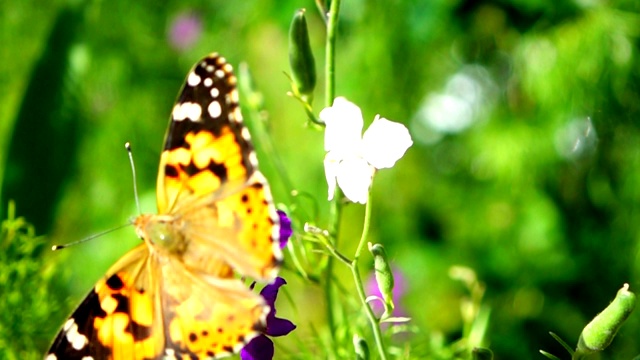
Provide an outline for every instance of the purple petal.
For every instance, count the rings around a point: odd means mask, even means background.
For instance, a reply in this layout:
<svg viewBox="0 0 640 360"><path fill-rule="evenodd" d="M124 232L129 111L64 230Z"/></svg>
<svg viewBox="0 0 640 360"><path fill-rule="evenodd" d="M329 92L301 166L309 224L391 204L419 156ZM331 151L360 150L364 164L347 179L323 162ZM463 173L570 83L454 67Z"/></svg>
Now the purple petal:
<svg viewBox="0 0 640 360"><path fill-rule="evenodd" d="M268 316L267 321L267 327L266 334L270 336L283 336L288 334L297 327L291 321L284 319L278 318L274 316Z"/></svg>
<svg viewBox="0 0 640 360"><path fill-rule="evenodd" d="M285 212L277 209L278 214L280 218L280 249L283 249L287 244L289 238L292 234L291 220L287 216Z"/></svg>
<svg viewBox="0 0 640 360"><path fill-rule="evenodd" d="M287 283L282 277L277 277L272 283L267 285L261 290L260 295L265 299L267 303L271 308L271 313L275 314L275 303L279 288Z"/></svg>
<svg viewBox="0 0 640 360"><path fill-rule="evenodd" d="M286 284L286 282L282 277L277 277L272 283L264 287L260 293L270 307L271 309L267 317L267 325L266 334L272 336L281 336L286 335L295 329L297 327L290 321L285 319L277 318L276 313L275 303L278 293L280 287Z"/></svg>
<svg viewBox="0 0 640 360"><path fill-rule="evenodd" d="M259 336L250 341L240 352L240 358L243 360L269 360L273 359L274 353L274 346L272 341L263 335L259 335Z"/></svg>

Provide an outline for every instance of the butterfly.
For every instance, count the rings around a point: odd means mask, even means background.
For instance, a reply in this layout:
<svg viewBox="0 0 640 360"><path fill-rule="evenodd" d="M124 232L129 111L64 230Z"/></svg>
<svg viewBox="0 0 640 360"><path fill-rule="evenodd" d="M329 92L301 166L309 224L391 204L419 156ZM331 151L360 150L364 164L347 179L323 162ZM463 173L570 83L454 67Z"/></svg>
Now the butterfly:
<svg viewBox="0 0 640 360"><path fill-rule="evenodd" d="M267 181L258 169L257 157L247 128L243 125L235 76L231 65L222 57L215 53L202 58L190 71L173 109L161 156L157 181L157 198L158 214L142 214L133 221L136 233L144 241L126 254L112 266L65 323L44 359L195 359L216 358L237 352L264 329L269 307L261 296L252 292L238 276L247 276L264 282L275 278L282 260L279 239L280 220L272 199Z"/></svg>

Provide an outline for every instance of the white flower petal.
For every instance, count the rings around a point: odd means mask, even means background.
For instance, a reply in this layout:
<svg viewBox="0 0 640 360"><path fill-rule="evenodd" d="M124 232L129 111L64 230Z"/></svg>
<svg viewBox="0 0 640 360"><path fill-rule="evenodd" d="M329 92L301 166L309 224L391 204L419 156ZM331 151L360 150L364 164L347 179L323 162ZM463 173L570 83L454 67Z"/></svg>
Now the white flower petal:
<svg viewBox="0 0 640 360"><path fill-rule="evenodd" d="M341 161L338 167L337 182L346 197L351 201L355 203L366 204L368 197L369 189L371 185L373 176L375 169L367 163L365 159L353 157L352 158Z"/></svg>
<svg viewBox="0 0 640 360"><path fill-rule="evenodd" d="M363 139L363 153L366 160L377 169L388 168L392 167L404 154L409 147L413 144L408 129L402 124L395 122L376 116L373 122L365 132Z"/></svg>
<svg viewBox="0 0 640 360"><path fill-rule="evenodd" d="M343 151L359 145L361 141L363 122L362 112L358 106L350 102L343 97L339 97L334 100L333 106L323 109L319 115L320 119L326 124L325 133L325 151L339 150Z"/></svg>
<svg viewBox="0 0 640 360"><path fill-rule="evenodd" d="M326 154L324 162L326 180L328 185L328 200L331 201L334 197L336 185L336 178L338 174L339 168L340 158L336 157L336 152L330 152Z"/></svg>

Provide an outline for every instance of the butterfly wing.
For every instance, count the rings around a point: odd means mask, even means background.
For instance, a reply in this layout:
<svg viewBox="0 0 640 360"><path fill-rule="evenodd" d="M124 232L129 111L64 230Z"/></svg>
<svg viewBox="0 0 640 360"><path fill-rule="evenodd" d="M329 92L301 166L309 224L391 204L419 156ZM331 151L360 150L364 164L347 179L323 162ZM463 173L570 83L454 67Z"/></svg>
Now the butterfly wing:
<svg viewBox="0 0 640 360"><path fill-rule="evenodd" d="M169 356L174 355L178 358L191 358L204 359L214 357L220 357L236 353L263 330L269 308L261 296L250 291L242 281L233 277L232 273L207 275L195 274L188 270L177 259L173 259L162 268L161 296L167 343L165 355Z"/></svg>
<svg viewBox="0 0 640 360"><path fill-rule="evenodd" d="M165 258L159 253L150 253L145 243L134 249L113 266L106 277L100 280L65 324L51 346L46 360L63 359L90 359L131 360L175 358L204 359L222 356L237 352L262 330L269 308L260 296L252 292L239 280L234 278L230 269L224 266L218 267L218 273L200 276L191 272L176 257Z"/></svg>
<svg viewBox="0 0 640 360"><path fill-rule="evenodd" d="M152 335L162 333L162 323L152 321L160 315L153 289L157 286L149 269L149 252L146 244L142 244L132 250L111 267L105 278L101 279L67 321L52 344L46 359L154 359L164 350L164 338Z"/></svg>
<svg viewBox="0 0 640 360"><path fill-rule="evenodd" d="M279 219L265 178L259 171L257 158L251 142L248 129L243 125L236 86L237 80L230 65L220 56L212 54L199 61L189 73L173 110L160 163L157 187L158 210L160 214L177 214L185 219L185 236L193 245L195 251L188 251L183 261L193 267L200 268L203 261L199 256L204 251L217 257L206 259L210 261L225 261L241 274L264 280L274 278L282 257L278 244L279 234Z"/></svg>
<svg viewBox="0 0 640 360"><path fill-rule="evenodd" d="M231 65L215 53L199 61L189 73L172 111L170 123L165 138L164 150L161 156L157 187L158 213L167 213L191 197L212 194L224 185L228 188L240 189L249 178L257 169L257 160L248 133L242 123L242 116L239 108L235 77Z"/></svg>

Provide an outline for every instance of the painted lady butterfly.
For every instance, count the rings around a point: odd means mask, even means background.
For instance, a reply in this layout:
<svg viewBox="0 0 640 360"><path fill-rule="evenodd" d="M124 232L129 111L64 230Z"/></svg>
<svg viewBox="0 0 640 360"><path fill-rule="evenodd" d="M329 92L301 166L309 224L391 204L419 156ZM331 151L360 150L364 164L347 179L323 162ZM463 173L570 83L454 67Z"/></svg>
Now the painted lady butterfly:
<svg viewBox="0 0 640 360"><path fill-rule="evenodd" d="M160 162L157 189L158 214L140 215L134 222L137 234L144 242L129 252L113 265L66 322L54 341L46 359L200 359L221 357L238 351L264 328L269 307L259 295L252 292L236 274L264 281L271 280L276 276L282 257L278 244L280 224L267 182L258 169L258 161L247 129L242 123L235 77L230 66L222 56L212 54L199 61L190 72L174 107Z"/></svg>

